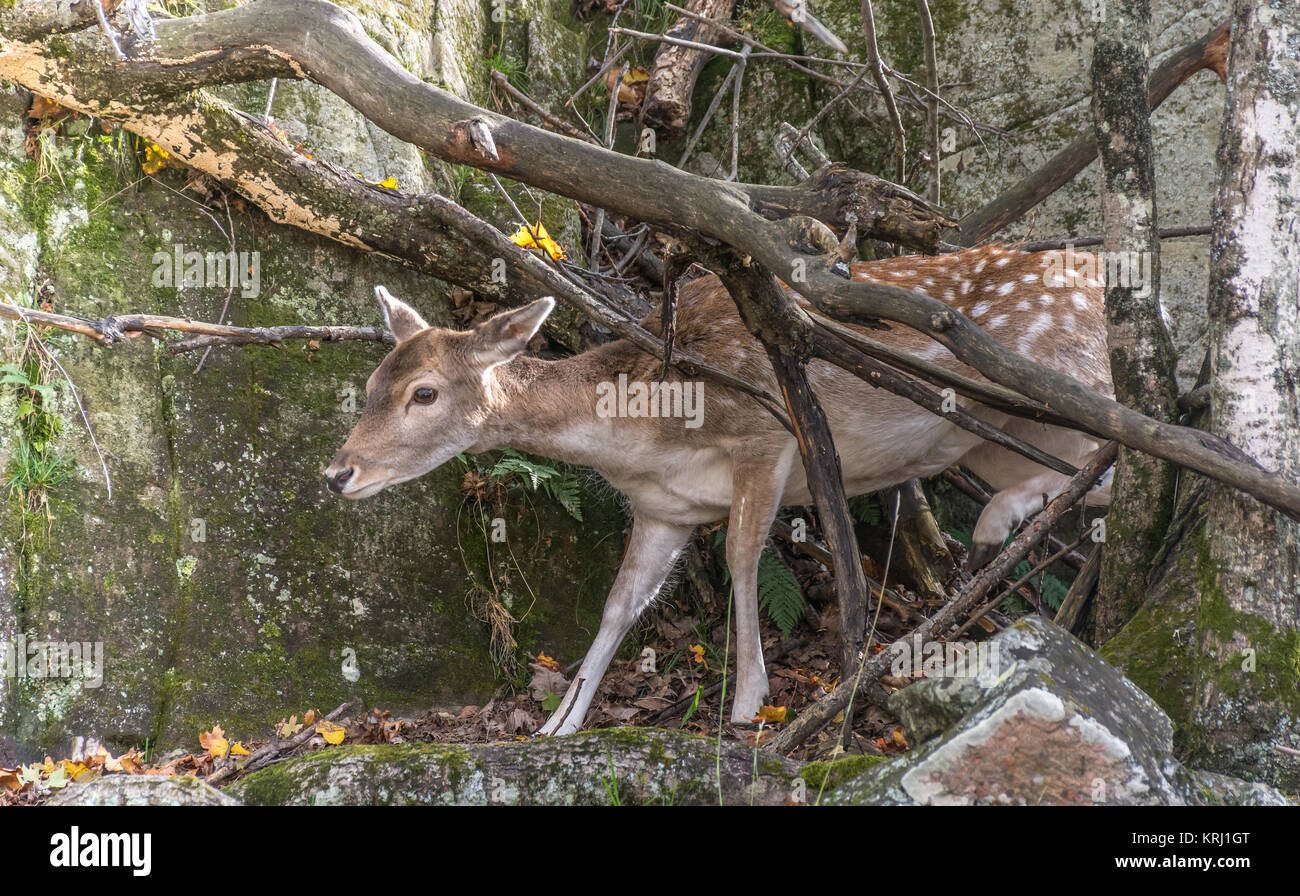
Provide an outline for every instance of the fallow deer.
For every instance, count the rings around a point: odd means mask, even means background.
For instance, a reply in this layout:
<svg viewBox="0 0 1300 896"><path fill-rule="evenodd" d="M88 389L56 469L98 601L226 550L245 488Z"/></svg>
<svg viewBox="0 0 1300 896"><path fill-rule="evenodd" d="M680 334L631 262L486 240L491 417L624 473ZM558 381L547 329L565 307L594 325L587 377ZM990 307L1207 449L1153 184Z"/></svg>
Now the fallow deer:
<svg viewBox="0 0 1300 896"><path fill-rule="evenodd" d="M758 560L779 507L811 503L795 439L748 395L707 382L697 425L659 404L659 416L620 415L600 406L616 383L656 384L662 361L620 339L564 360L545 361L522 354L555 305L550 297L498 314L467 332L430 327L415 310L378 287L376 293L398 345L369 377L364 413L325 474L331 490L356 500L427 473L463 452L475 453L508 447L594 469L627 498L634 516L630 540L605 607L599 631L562 703L538 733L563 734L579 730L606 668L627 631L660 590L694 529L702 524L728 517L726 556L734 588L738 662L732 721L751 722L768 694L756 596ZM852 265L853 277L917 290L957 308L1010 349L1072 376L1099 392L1111 394L1101 282L1061 271L1050 253L1034 254L993 246L933 257L905 257ZM809 377L830 421L849 496L867 493L962 463L997 491L979 519L973 536L976 553L994 552L1012 528L1063 488L1068 478L999 447L825 362L813 361ZM747 331L721 282L710 274L680 287L676 338L680 346L778 394L765 350ZM962 402L963 408L1058 457L1080 466L1100 447L1089 437ZM895 325L874 337L955 371L977 376L937 343L906 327ZM1108 484L1090 494L1090 503L1109 503ZM690 386L674 370L663 389ZM657 314L643 323L657 332Z"/></svg>

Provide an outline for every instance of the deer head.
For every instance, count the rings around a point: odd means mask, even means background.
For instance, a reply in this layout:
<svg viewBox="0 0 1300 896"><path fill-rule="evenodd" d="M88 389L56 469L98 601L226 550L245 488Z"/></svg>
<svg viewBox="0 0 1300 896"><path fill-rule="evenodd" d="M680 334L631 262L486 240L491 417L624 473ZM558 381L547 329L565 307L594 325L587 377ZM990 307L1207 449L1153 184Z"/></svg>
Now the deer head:
<svg viewBox="0 0 1300 896"><path fill-rule="evenodd" d="M494 370L522 353L556 304L551 297L496 315L469 331L461 332L429 326L417 312L380 286L375 289L388 326L398 343L368 379L363 415L325 473L328 488L344 497L361 500L388 487L426 474L462 452L489 450L497 445L483 441L491 435L484 427L491 413Z"/></svg>

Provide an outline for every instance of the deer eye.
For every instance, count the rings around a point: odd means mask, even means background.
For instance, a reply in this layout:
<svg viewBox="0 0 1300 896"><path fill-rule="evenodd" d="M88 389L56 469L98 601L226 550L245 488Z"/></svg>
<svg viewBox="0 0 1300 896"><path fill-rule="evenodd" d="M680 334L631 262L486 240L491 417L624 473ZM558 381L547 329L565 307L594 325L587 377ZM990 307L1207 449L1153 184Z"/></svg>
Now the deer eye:
<svg viewBox="0 0 1300 896"><path fill-rule="evenodd" d="M437 390L430 387L422 387L415 390L413 394L413 400L417 403L426 405L431 404L437 399Z"/></svg>

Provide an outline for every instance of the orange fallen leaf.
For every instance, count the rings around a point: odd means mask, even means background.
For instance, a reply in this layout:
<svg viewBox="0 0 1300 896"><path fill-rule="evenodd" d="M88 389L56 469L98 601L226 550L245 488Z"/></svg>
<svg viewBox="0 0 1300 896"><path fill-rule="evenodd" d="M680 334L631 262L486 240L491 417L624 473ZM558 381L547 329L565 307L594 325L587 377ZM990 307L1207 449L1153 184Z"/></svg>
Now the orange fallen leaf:
<svg viewBox="0 0 1300 896"><path fill-rule="evenodd" d="M58 766L74 781L78 780L81 776L89 772L89 768L84 764L67 760L62 760Z"/></svg>
<svg viewBox="0 0 1300 896"><path fill-rule="evenodd" d="M762 705L754 721L764 721L770 724L780 724L785 723L787 714L787 708L766 705Z"/></svg>
<svg viewBox="0 0 1300 896"><path fill-rule="evenodd" d="M619 87L618 102L632 105L639 105L645 97L649 73L646 69L639 67L631 67L624 72ZM619 76L619 69L611 68L606 76L605 82L606 88L612 90L615 82Z"/></svg>

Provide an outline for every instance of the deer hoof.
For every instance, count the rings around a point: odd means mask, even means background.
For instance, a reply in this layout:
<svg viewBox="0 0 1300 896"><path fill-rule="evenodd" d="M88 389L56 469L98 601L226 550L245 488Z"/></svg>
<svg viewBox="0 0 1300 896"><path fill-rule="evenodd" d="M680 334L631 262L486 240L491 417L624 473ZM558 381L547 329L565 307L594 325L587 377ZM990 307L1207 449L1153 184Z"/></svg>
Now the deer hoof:
<svg viewBox="0 0 1300 896"><path fill-rule="evenodd" d="M973 573L981 569L994 559L1000 551L1001 545L993 543L984 543L974 542L966 560L965 567L967 571Z"/></svg>

